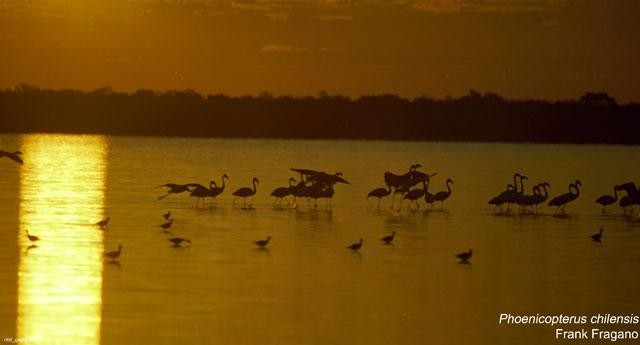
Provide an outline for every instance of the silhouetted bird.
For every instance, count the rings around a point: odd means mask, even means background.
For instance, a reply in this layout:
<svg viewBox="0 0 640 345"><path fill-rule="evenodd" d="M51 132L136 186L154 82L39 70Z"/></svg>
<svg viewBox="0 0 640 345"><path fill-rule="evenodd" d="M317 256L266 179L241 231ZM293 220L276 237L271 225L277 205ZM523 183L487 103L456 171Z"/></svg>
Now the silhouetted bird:
<svg viewBox="0 0 640 345"><path fill-rule="evenodd" d="M279 187L272 191L270 195L275 197L275 200L276 204L279 200L281 204L282 199L292 194L293 187L296 182L295 178L290 178L288 182L289 182L289 186L287 187Z"/></svg>
<svg viewBox="0 0 640 345"><path fill-rule="evenodd" d="M171 183L166 184L155 187L158 188L163 187L168 188L167 194L158 197L159 201L160 200L172 194L174 194L181 193L186 191L190 191L190 187L191 188L199 185L197 184L183 184L183 185Z"/></svg>
<svg viewBox="0 0 640 345"><path fill-rule="evenodd" d="M110 217L107 217L96 223L100 228L104 229L108 224L110 220Z"/></svg>
<svg viewBox="0 0 640 345"><path fill-rule="evenodd" d="M368 193L367 197L367 201L370 197L376 197L378 200L378 208L380 208L380 206L381 198L385 197L391 194L392 187L388 184L387 188L377 188Z"/></svg>
<svg viewBox="0 0 640 345"><path fill-rule="evenodd" d="M353 244L345 248L352 250L353 251L359 251L361 249L363 242L363 238L359 239L359 242Z"/></svg>
<svg viewBox="0 0 640 345"><path fill-rule="evenodd" d="M118 258L121 254L123 246L119 244L118 249L118 250L104 253L104 257L105 257L111 260L117 260Z"/></svg>
<svg viewBox="0 0 640 345"><path fill-rule="evenodd" d="M191 189L190 197L197 197L198 199L196 207L198 206L200 201L202 201L202 205L204 208L204 201L206 197L210 196L213 191L216 187L216 184L214 180L210 181L209 188L206 187L198 184L193 184L193 189Z"/></svg>
<svg viewBox="0 0 640 345"><path fill-rule="evenodd" d="M415 203L417 206L417 208L419 208L419 204L418 204L417 200L421 198L425 195L427 188L426 182L423 181L423 187L422 189L418 188L408 191L408 193L404 196L404 200L410 200L409 206L407 207L410 207L411 203ZM402 205L402 200L401 203L399 210L400 210Z"/></svg>
<svg viewBox="0 0 640 345"><path fill-rule="evenodd" d="M208 196L213 198L216 204L217 204L217 196L224 192L225 188L225 180L229 178L226 174L223 174L221 178L222 182L222 184L220 187L216 186L210 190L209 194Z"/></svg>
<svg viewBox="0 0 640 345"><path fill-rule="evenodd" d="M268 237L264 240L262 240L254 241L255 244L261 248L265 248L267 246L271 239L271 236L266 236Z"/></svg>
<svg viewBox="0 0 640 345"><path fill-rule="evenodd" d="M600 228L599 232L590 236L590 237L592 240L600 243L602 238L603 230L603 228Z"/></svg>
<svg viewBox="0 0 640 345"><path fill-rule="evenodd" d="M164 223L158 226L160 226L166 233L171 228L174 221L174 219L170 219L169 221Z"/></svg>
<svg viewBox="0 0 640 345"><path fill-rule="evenodd" d="M441 209L443 209L443 204L446 199L450 197L452 191L450 186L453 182L453 180L449 179L446 180L447 191L443 191L437 192L434 196L435 201L440 201L441 203Z"/></svg>
<svg viewBox="0 0 640 345"><path fill-rule="evenodd" d="M187 242L187 243L191 244L191 240L184 238L176 237L174 237L169 239L169 241L173 243L173 245L177 247L180 246L183 242Z"/></svg>
<svg viewBox="0 0 640 345"><path fill-rule="evenodd" d="M602 205L602 213L606 213L606 206L607 206L616 202L618 198L616 186L614 188L614 196L608 195L604 195L598 198L595 202L601 205Z"/></svg>
<svg viewBox="0 0 640 345"><path fill-rule="evenodd" d="M569 184L569 192L556 197L549 202L548 206L554 206L558 207L555 213L561 212L563 215L565 212L565 206L570 202L578 198L580 194L579 186L580 187L582 183L578 180L575 181L577 182ZM573 193L573 189L575 189L576 193Z"/></svg>
<svg viewBox="0 0 640 345"><path fill-rule="evenodd" d="M33 243L34 243L39 240L41 239L38 236L32 235L29 234L28 230L24 230L26 231L26 235L29 240Z"/></svg>
<svg viewBox="0 0 640 345"><path fill-rule="evenodd" d="M9 152L1 150L0 151L0 158L5 157L6 157L20 164L23 164L23 161L21 157L22 153L21 151Z"/></svg>
<svg viewBox="0 0 640 345"><path fill-rule="evenodd" d="M391 244L393 241L395 237L396 233L394 230L391 235L386 236L380 239L382 241L386 244Z"/></svg>
<svg viewBox="0 0 640 345"><path fill-rule="evenodd" d="M237 197L243 198L244 204L243 202L243 207L246 208L246 198L255 195L257 191L256 186L259 182L258 178L254 177L252 180L253 188L245 187L239 189L234 192L233 195ZM235 205L235 201L237 198L233 200L232 204Z"/></svg>
<svg viewBox="0 0 640 345"><path fill-rule="evenodd" d="M170 220L171 218L171 213L170 209L167 213L163 214L164 219L166 220Z"/></svg>
<svg viewBox="0 0 640 345"><path fill-rule="evenodd" d="M468 261L472 256L472 249L469 249L469 251L460 253L455 255L462 263L467 263Z"/></svg>
<svg viewBox="0 0 640 345"><path fill-rule="evenodd" d="M523 194L524 188L523 181L527 179L527 177L519 173L515 173L513 176L514 183L507 185L507 189L497 196L491 199L488 203L494 205L502 210L502 205L507 204L509 210L511 202L512 204L519 196ZM520 191L518 191L518 177L520 180ZM509 186L513 186L512 190Z"/></svg>

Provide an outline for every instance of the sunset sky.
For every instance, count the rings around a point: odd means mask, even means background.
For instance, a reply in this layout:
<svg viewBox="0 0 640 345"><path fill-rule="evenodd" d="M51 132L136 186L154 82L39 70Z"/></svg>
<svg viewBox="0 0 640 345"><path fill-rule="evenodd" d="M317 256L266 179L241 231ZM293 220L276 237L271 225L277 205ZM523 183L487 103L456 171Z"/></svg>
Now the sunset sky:
<svg viewBox="0 0 640 345"><path fill-rule="evenodd" d="M12 88L21 81L47 88L69 88L89 90L105 86L121 91L132 91L142 88L161 90L190 88L203 93L223 93L233 95L255 94L268 90L278 95L315 95L321 90L355 97L364 94L396 93L408 97L427 95L432 97L459 96L471 89L496 92L510 98L538 98L553 99L576 98L586 91L606 91L622 102L640 101L640 2L607 0L350 0L180 0L0 0L0 88Z"/></svg>

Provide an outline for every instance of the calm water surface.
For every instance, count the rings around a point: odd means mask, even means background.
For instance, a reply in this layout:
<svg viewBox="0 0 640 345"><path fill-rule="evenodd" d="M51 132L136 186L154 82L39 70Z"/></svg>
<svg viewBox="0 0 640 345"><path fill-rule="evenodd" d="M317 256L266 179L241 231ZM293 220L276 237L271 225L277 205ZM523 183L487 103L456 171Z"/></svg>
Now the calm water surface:
<svg viewBox="0 0 640 345"><path fill-rule="evenodd" d="M0 148L24 152L24 166L0 158L0 279L0 337L17 337L29 344L422 344L427 343L536 344L553 342L553 328L544 326L512 327L496 325L499 313L638 314L640 303L640 223L620 217L620 209L612 206L610 215L603 216L594 200L620 182L640 181L639 147L609 146L274 140L180 139L53 135L2 135ZM418 161L426 172L437 172L430 191L444 190L446 177L454 179L453 194L441 211L390 211L386 199L380 212L364 198L369 190L383 186L383 171L402 173ZM486 201L503 190L516 170L529 176L528 192L532 182L549 181L551 196L566 192L568 183L578 178L583 182L582 196L566 208L571 217L552 217L553 210L541 205L541 216L502 217L493 215ZM352 185L337 185L332 208L308 209L303 201L296 210L274 208L269 193L292 177L290 166L342 172ZM231 176L216 208L195 209L195 200L186 194L157 199L163 192L159 184L219 181L223 172ZM230 191L249 185L254 175L260 179L252 210L232 208ZM101 254L120 245L125 245L119 264L104 262ZM158 226L169 209L176 220L171 235L164 234ZM192 239L192 247L173 248L166 239L174 235ZM472 265L458 264L452 254L473 248ZM361 256L344 248L361 237L365 240ZM587 238L601 226L605 228L603 245L598 245ZM257 250L251 241L273 236L269 250ZM384 247L377 239L396 230L396 244ZM33 248L24 233L27 229L43 239ZM92 224L108 215L112 219L104 232Z"/></svg>

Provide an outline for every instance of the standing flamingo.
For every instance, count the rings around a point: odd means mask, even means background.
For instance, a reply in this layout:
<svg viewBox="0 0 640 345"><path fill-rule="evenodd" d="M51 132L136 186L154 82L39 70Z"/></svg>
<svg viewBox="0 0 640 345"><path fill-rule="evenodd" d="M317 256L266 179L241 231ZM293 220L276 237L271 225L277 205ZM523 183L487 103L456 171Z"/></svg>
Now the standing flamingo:
<svg viewBox="0 0 640 345"><path fill-rule="evenodd" d="M606 195L604 195L596 199L595 202L601 205L602 205L602 213L606 213L606 206L607 206L616 202L618 198L616 186L614 188L614 196Z"/></svg>
<svg viewBox="0 0 640 345"><path fill-rule="evenodd" d="M423 197L424 196L427 189L426 181L423 181L423 187L422 189L418 188L411 190L405 195L403 200L410 200L408 208L409 207L410 209L411 204L415 202L415 203L418 209L420 207L418 202L416 201L419 199ZM399 208L398 211L399 212L402 206L402 200Z"/></svg>
<svg viewBox="0 0 640 345"><path fill-rule="evenodd" d="M275 199L274 203L278 204L278 200L280 205L281 205L283 198L284 198L292 194L293 184L297 183L296 182L295 178L290 178L288 182L289 182L289 186L287 187L279 187L274 190L270 195L275 197Z"/></svg>
<svg viewBox="0 0 640 345"><path fill-rule="evenodd" d="M370 197L374 197L378 198L378 209L380 209L380 204L382 196L383 197L385 197L391 194L391 185L387 185L387 188L383 188L383 187L372 190L367 196L367 201Z"/></svg>
<svg viewBox="0 0 640 345"><path fill-rule="evenodd" d="M194 188L192 190L190 194L191 197L197 197L198 199L196 203L196 207L198 207L200 203L200 201L202 202L202 206L204 209L204 202L206 197L209 196L217 185L216 184L214 180L210 181L209 188L206 187L198 184L194 184Z"/></svg>
<svg viewBox="0 0 640 345"><path fill-rule="evenodd" d="M575 181L577 182L569 184L569 192L556 197L549 202L548 206L554 206L558 207L556 214L559 212L564 215L565 211L566 204L578 198L580 194L579 188L583 184L578 180ZM573 193L573 189L575 189L575 193Z"/></svg>
<svg viewBox="0 0 640 345"><path fill-rule="evenodd" d="M443 210L443 204L446 199L450 197L450 196L452 192L450 185L454 182L449 177L446 181L447 191L443 191L437 192L434 196L434 200L436 201L440 201L441 203L441 210Z"/></svg>
<svg viewBox="0 0 640 345"><path fill-rule="evenodd" d="M239 197L239 198L243 198L243 208L247 208L246 205L246 198L255 195L257 191L256 184L260 183L259 182L259 178L253 177L252 181L253 189L248 187L244 187L237 190L232 194L237 197L237 198L234 199L232 204L235 206L235 200Z"/></svg>
<svg viewBox="0 0 640 345"><path fill-rule="evenodd" d="M216 186L210 190L207 196L213 198L214 201L217 206L217 196L218 196L224 192L225 188L225 179L226 179L230 178L225 174L223 174L221 178L222 182L222 184L219 188L216 184Z"/></svg>

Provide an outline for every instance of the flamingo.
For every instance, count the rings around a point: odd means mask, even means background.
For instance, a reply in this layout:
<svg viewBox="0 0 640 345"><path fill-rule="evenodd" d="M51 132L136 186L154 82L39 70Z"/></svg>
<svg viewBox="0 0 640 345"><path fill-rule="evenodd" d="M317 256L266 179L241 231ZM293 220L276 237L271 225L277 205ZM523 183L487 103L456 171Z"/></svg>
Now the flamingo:
<svg viewBox="0 0 640 345"><path fill-rule="evenodd" d="M383 197L385 197L391 194L392 187L389 185L387 185L387 188L383 188L383 187L372 190L367 196L367 201L370 197L374 197L378 198L378 209L380 209L380 204L382 196Z"/></svg>
<svg viewBox="0 0 640 345"><path fill-rule="evenodd" d="M290 178L288 182L289 182L289 186L287 187L279 187L274 190L270 195L275 197L276 198L274 202L275 203L279 202L278 201L282 202L282 199L292 194L293 184L297 183L296 182L295 178Z"/></svg>
<svg viewBox="0 0 640 345"><path fill-rule="evenodd" d="M351 245L346 247L346 248L351 250L355 252L359 251L361 248L363 244L363 239L361 238L360 237L359 242L352 244Z"/></svg>
<svg viewBox="0 0 640 345"><path fill-rule="evenodd" d="M322 198L327 198L327 207L330 206L330 203L334 194L334 188L321 182L317 182L308 188L308 197L314 199L314 207L317 207L317 199Z"/></svg>
<svg viewBox="0 0 640 345"><path fill-rule="evenodd" d="M263 240L258 240L253 242L260 248L265 248L268 244L272 238L270 237L272 236L267 236L267 238Z"/></svg>
<svg viewBox="0 0 640 345"><path fill-rule="evenodd" d="M9 152L1 150L0 151L0 158L5 157L6 157L20 164L22 164L24 163L21 157L22 153L21 151Z"/></svg>
<svg viewBox="0 0 640 345"><path fill-rule="evenodd" d="M523 180L527 180L527 177L519 173L515 173L513 177L514 182L513 185L513 189L510 189L508 184L506 190L500 194L489 201L489 204L493 204L497 207L500 206L502 212L502 205L506 203L508 204L508 210L510 210L509 205L515 201L518 197L518 196L523 194L524 188ZM520 191L518 191L518 177L520 180Z"/></svg>
<svg viewBox="0 0 640 345"><path fill-rule="evenodd" d="M248 187L244 187L237 190L232 194L237 197L243 198L244 203L243 204L243 208L246 208L246 198L255 195L257 191L256 186L259 182L259 178L253 177L252 181L253 187L253 189L252 189ZM233 200L233 205L235 205L235 201L237 198Z"/></svg>
<svg viewBox="0 0 640 345"><path fill-rule="evenodd" d="M199 206L200 201L202 201L203 208L204 206L204 201L207 196L210 196L213 191L217 186L214 180L210 181L209 188L206 187L198 184L192 184L196 187L191 190L190 196L193 197L197 197L198 199L196 206L196 207Z"/></svg>
<svg viewBox="0 0 640 345"><path fill-rule="evenodd" d="M216 203L217 205L217 196L218 196L224 192L225 188L225 179L226 179L230 178L225 174L223 174L221 178L223 184L219 187L216 186L210 190L208 195L206 196L212 197Z"/></svg>
<svg viewBox="0 0 640 345"><path fill-rule="evenodd" d="M537 215L537 206L542 203L545 202L548 198L548 193L547 188L551 185L547 182L543 182L538 185L539 189L539 192L535 197L533 201L534 211ZM541 193L544 192L544 195Z"/></svg>
<svg viewBox="0 0 640 345"><path fill-rule="evenodd" d="M590 236L590 237L593 241L601 243L602 236L603 232L603 228L600 228L599 232L595 234L591 235Z"/></svg>
<svg viewBox="0 0 640 345"><path fill-rule="evenodd" d="M396 233L394 230L391 235L385 236L379 240L381 240L381 241L388 245L392 243L395 237Z"/></svg>
<svg viewBox="0 0 640 345"><path fill-rule="evenodd" d="M178 247L181 246L182 243L189 243L191 246L191 240L184 238L176 237L172 237L174 238L170 238L169 241L172 242L174 247Z"/></svg>
<svg viewBox="0 0 640 345"><path fill-rule="evenodd" d="M418 209L420 204L416 201L424 196L427 189L427 186L425 181L423 181L423 188L421 189L417 188L409 191L404 197L404 199L409 200L410 200L409 206L410 208L411 203L416 203ZM400 211L402 204L402 200L401 203L400 207L398 211Z"/></svg>
<svg viewBox="0 0 640 345"><path fill-rule="evenodd" d="M472 256L473 252L470 248L467 252L463 252L455 255L459 260L460 258L460 263L468 263L468 261Z"/></svg>
<svg viewBox="0 0 640 345"><path fill-rule="evenodd" d="M443 204L446 199L450 197L452 191L450 185L454 182L449 177L446 181L447 191L443 191L437 192L434 196L434 200L436 201L440 201L441 203L441 210L443 210Z"/></svg>
<svg viewBox="0 0 640 345"><path fill-rule="evenodd" d="M160 188L163 187L168 188L167 194L158 197L158 200L161 200L168 196L172 194L176 194L180 193L191 190L189 189L195 186L198 187L198 184L183 184L165 183L167 184L157 186L156 188Z"/></svg>
<svg viewBox="0 0 640 345"><path fill-rule="evenodd" d="M118 246L118 250L104 253L104 257L109 259L112 260L117 260L121 254L123 246L121 244Z"/></svg>
<svg viewBox="0 0 640 345"><path fill-rule="evenodd" d="M107 217L96 223L96 225L97 225L102 229L106 228L110 220L110 217Z"/></svg>
<svg viewBox="0 0 640 345"><path fill-rule="evenodd" d="M30 235L28 231L29 230L24 230L26 231L26 235L29 240L33 243L34 243L40 240L40 238L38 236L34 235Z"/></svg>
<svg viewBox="0 0 640 345"><path fill-rule="evenodd" d="M606 213L606 206L607 206L616 202L618 198L616 186L614 188L614 195L613 197L609 195L604 195L596 199L595 202L601 205L602 205L602 213Z"/></svg>
<svg viewBox="0 0 640 345"><path fill-rule="evenodd" d="M558 207L556 214L560 212L565 215L565 208L568 203L578 198L580 194L579 188L583 184L578 180L575 181L577 182L569 184L569 192L556 197L549 202L548 206L554 206ZM576 193L573 193L572 189L575 189Z"/></svg>
<svg viewBox="0 0 640 345"><path fill-rule="evenodd" d="M426 183L426 187L424 197L426 205L431 205L431 209L433 209L433 205L435 202L435 195L431 193L428 190L429 185L430 187L430 181L427 181Z"/></svg>

